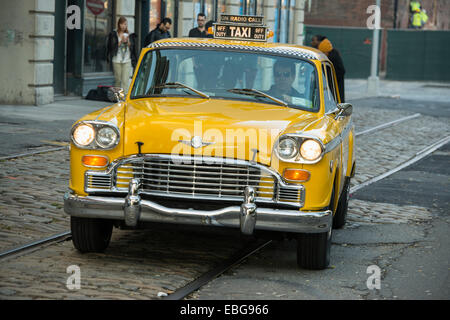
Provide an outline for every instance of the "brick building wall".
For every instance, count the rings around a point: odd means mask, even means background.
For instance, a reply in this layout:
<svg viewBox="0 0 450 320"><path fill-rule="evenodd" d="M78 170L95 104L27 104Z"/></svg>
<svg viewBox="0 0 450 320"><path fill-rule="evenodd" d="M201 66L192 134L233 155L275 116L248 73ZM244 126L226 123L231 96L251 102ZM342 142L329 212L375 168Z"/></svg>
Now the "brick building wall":
<svg viewBox="0 0 450 320"><path fill-rule="evenodd" d="M375 4L376 0L360 0L356 1L350 0L313 0L306 3L304 21L305 25L320 25L333 26L356 27L366 27L366 21L369 16L366 11L369 6ZM450 0L421 0L422 7L426 10L429 20L425 29L450 30ZM381 28L394 28L395 0L381 0ZM407 28L409 17L409 0L398 0L397 11L397 19L396 28Z"/></svg>

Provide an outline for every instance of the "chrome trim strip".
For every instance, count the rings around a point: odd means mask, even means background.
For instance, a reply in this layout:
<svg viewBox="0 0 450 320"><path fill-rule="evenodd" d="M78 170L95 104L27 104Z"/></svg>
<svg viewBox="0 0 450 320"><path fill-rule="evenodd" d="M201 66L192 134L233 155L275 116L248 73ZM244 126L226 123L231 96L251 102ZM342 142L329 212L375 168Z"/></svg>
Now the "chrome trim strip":
<svg viewBox="0 0 450 320"><path fill-rule="evenodd" d="M216 210L208 211L188 209L168 208L151 201L145 200L141 200L139 205L141 210L139 221L156 222L195 225L204 225L226 227L240 228L240 220L241 206L230 206ZM316 212L312 211L289 210L265 208L255 208L257 219L256 217L255 229L288 232L317 233L326 232L330 230L332 223L332 212L329 210ZM83 197L71 194L68 191L64 196L64 209L66 213L72 216L120 220L124 220L124 210L125 198L100 197L90 196Z"/></svg>
<svg viewBox="0 0 450 320"><path fill-rule="evenodd" d="M330 152L340 145L343 140L348 136L353 126L353 122L351 119L349 122L342 132L332 140L328 142L325 146L324 154Z"/></svg>

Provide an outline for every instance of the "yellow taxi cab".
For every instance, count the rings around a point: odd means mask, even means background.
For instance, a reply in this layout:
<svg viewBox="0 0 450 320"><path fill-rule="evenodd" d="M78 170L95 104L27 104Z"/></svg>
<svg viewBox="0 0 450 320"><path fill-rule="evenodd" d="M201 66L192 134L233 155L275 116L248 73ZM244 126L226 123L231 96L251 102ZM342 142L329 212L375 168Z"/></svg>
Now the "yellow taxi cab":
<svg viewBox="0 0 450 320"><path fill-rule="evenodd" d="M70 161L70 189L64 196L64 211L70 215L73 244L80 252L97 252L105 250L109 244L113 227L130 228L141 227L147 223L202 225L238 228L244 235L256 235L260 232L272 232L297 240L297 263L301 268L322 269L329 265L332 229L341 227L345 224L351 178L355 173L354 141L354 126L351 118L352 105L341 103L333 66L324 54L312 48L295 45L266 42L269 32L259 17L237 16L223 16L221 22L214 24L214 38L181 38L160 40L143 49L128 92L116 87L111 92L115 104L84 116L74 124L71 131Z"/></svg>

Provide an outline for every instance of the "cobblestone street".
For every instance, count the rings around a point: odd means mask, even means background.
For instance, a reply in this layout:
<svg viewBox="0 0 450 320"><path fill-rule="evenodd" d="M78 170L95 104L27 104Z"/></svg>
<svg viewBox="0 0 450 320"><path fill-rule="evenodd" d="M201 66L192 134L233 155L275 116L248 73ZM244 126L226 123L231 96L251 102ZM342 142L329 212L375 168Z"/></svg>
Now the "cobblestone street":
<svg viewBox="0 0 450 320"><path fill-rule="evenodd" d="M87 299L91 298L112 299L157 299L160 292L169 293L191 281L243 246L239 233L229 230L210 230L205 233L194 230L181 230L177 232L161 229L130 231L114 229L110 248L103 254L79 254L69 240L23 256L6 259L0 263L0 299ZM64 150L0 161L0 247L2 251L46 236L69 230L69 218L63 211L62 197L68 186L69 166L68 150ZM392 127L356 138L356 150L357 162L356 175L352 182L353 187L397 166L434 142L449 135L450 125L448 118L438 118L423 115L417 118L400 123ZM399 205L388 203L350 199L348 223L344 231L385 224L423 224L433 218L429 208L413 205ZM357 132L415 113L388 109L359 108L355 103L353 118ZM66 268L71 265L80 265L82 282L80 290L71 291L66 288ZM291 244L283 244L282 252L290 252L281 260L287 264L278 268L295 268L294 250ZM368 293L360 288L349 289L348 281L339 282L343 287L343 297L360 298ZM193 296L193 298L217 298L211 293L213 282ZM267 253L250 258L250 269L267 260ZM277 294L261 294L260 298L295 298L296 288L289 295ZM339 254L343 245L335 242L332 249ZM310 272L296 271L300 277L310 278ZM374 258L380 250L370 253ZM243 293L236 298L247 298ZM231 273L223 278L233 277Z"/></svg>

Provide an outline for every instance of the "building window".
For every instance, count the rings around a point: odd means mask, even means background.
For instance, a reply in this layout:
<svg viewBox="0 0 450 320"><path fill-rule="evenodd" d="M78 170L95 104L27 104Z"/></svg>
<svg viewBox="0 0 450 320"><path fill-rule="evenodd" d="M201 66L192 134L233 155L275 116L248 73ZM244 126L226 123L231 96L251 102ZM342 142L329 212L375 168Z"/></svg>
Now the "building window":
<svg viewBox="0 0 450 320"><path fill-rule="evenodd" d="M227 5L227 1L225 0L218 0L218 4L217 5L218 7L217 12L219 16L226 13ZM218 16L216 20L218 20L219 17Z"/></svg>
<svg viewBox="0 0 450 320"><path fill-rule="evenodd" d="M215 0L204 0L203 3L203 13L205 13L207 20L207 21L216 19L215 18Z"/></svg>
<svg viewBox="0 0 450 320"><path fill-rule="evenodd" d="M290 0L281 0L280 17L280 27L279 42L286 43L288 42L289 36L289 10L290 6L289 4Z"/></svg>
<svg viewBox="0 0 450 320"><path fill-rule="evenodd" d="M277 0L277 2L275 10L275 16L274 33L273 42L279 42L280 36L280 28L281 14L281 1L283 0Z"/></svg>
<svg viewBox="0 0 450 320"><path fill-rule="evenodd" d="M160 23L161 17L161 0L151 0L150 5L150 18L149 25L150 31L156 28L159 23Z"/></svg>
<svg viewBox="0 0 450 320"><path fill-rule="evenodd" d="M104 72L111 72L111 67L106 61L106 40L108 33L117 28L113 23L113 0L102 0L103 6L103 11L101 7L85 7L85 44L83 73Z"/></svg>
<svg viewBox="0 0 450 320"><path fill-rule="evenodd" d="M248 15L256 15L257 0L241 0L241 14ZM262 0L259 1L262 2Z"/></svg>
<svg viewBox="0 0 450 320"><path fill-rule="evenodd" d="M263 0L259 0L257 1L256 2L256 10L255 14L258 15L263 16L264 14L264 2Z"/></svg>
<svg viewBox="0 0 450 320"><path fill-rule="evenodd" d="M178 17L177 13L178 7L178 0L150 0L149 25L149 32L156 28L163 18L170 18L172 21L172 26L169 32L171 33L172 37L177 37L177 27L178 23L177 19Z"/></svg>
<svg viewBox="0 0 450 320"><path fill-rule="evenodd" d="M275 14L275 19L274 42L278 42L287 43L290 41L290 30L292 33L292 26L290 25L293 20L293 16L295 5L295 0L277 0L277 6Z"/></svg>
<svg viewBox="0 0 450 320"><path fill-rule="evenodd" d="M217 18L215 16L215 7L217 0L194 0L193 3L193 10L194 8L193 17L193 23L192 28L197 27L197 17L198 13L203 13L206 15L206 19L207 21L212 20L217 21ZM218 6L219 10L218 12L220 16L221 13L225 13L226 3L225 5L226 0L221 0L223 1L219 1L219 2Z"/></svg>
<svg viewBox="0 0 450 320"><path fill-rule="evenodd" d="M166 0L164 1L165 7L164 17L167 17L172 19L172 23L174 24L175 20L175 0Z"/></svg>
<svg viewBox="0 0 450 320"><path fill-rule="evenodd" d="M170 31L173 38L178 36L178 23L177 19L178 17L177 13L178 7L178 3L177 5L178 0L164 0L163 3L163 8L162 12L163 16L162 18L167 17L171 19L172 21L172 26Z"/></svg>

